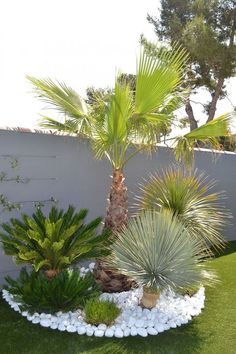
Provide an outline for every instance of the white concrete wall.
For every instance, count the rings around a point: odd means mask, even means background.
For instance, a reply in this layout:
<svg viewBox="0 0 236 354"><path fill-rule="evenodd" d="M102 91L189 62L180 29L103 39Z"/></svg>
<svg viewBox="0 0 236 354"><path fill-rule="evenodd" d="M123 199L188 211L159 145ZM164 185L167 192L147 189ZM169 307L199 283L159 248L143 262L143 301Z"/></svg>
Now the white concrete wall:
<svg viewBox="0 0 236 354"><path fill-rule="evenodd" d="M34 210L33 201L39 201L48 200L52 197L58 200L59 206L66 208L70 203L79 208L89 208L89 218L93 218L99 215L105 216L106 200L109 189L111 169L107 160L99 161L95 160L92 153L87 140L72 137L0 130L0 172L7 172L9 177L20 176L31 180L27 183L18 183L14 181L0 182L0 194L6 195L11 201L22 202L22 211L30 213ZM204 170L210 177L218 180L217 189L226 191L227 196L226 205L236 217L236 155L232 153L218 154L217 160L213 163L211 152L207 151L196 152L196 165L200 170ZM137 190L137 184L142 178L147 177L150 172L166 167L174 161L171 149L162 147L150 157L143 153L130 160L125 172L129 191L130 203ZM12 260L0 250L0 284L6 274L16 275L18 271ZM235 226L235 219L233 219L232 225L225 230L225 235L228 240L236 239ZM19 216L19 212L1 212L0 206L0 222L7 221L11 216ZM15 170L11 169L9 161L11 157L17 158L18 166ZM45 202L45 211L50 207L51 203Z"/></svg>

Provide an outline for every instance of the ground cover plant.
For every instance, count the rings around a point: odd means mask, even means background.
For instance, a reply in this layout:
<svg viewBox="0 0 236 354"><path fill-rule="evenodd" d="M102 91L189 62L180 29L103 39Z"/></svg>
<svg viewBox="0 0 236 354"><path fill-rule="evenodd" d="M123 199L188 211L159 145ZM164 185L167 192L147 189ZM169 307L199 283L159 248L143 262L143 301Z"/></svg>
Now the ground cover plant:
<svg viewBox="0 0 236 354"><path fill-rule="evenodd" d="M39 207L31 217L22 213L22 220L16 219L11 219L9 223L2 224L3 232L0 233L0 241L6 254L13 256L17 263L29 263L34 267L35 271L44 270L48 278L52 278L60 271L76 262L83 260L107 255L108 251L104 246L108 239L109 235L109 231L105 230L98 236L97 229L101 222L102 218L97 218L86 224L85 219L89 210L83 209L75 213L75 208L70 205L65 212L53 206L50 211L48 217L43 214L42 210Z"/></svg>
<svg viewBox="0 0 236 354"><path fill-rule="evenodd" d="M87 301L85 306L84 309L86 322L92 324L98 325L101 324L105 324L109 326L112 325L121 312L121 311L114 302L103 300L96 299L92 299L88 301Z"/></svg>
<svg viewBox="0 0 236 354"><path fill-rule="evenodd" d="M58 311L62 311L64 312L76 310L84 307L86 301L99 295L99 289L95 282L91 273L86 274L84 277L80 277L80 269L65 269L54 277L49 281L43 273L29 272L24 268L23 268L20 273L19 279L15 280L8 276L5 278L8 284L7 289L14 297L15 301L20 303L22 308L32 313L34 312L45 313L54 313Z"/></svg>
<svg viewBox="0 0 236 354"><path fill-rule="evenodd" d="M221 281L218 283L217 288L206 287L206 306L201 315L193 319L190 324L162 333L157 336L150 336L146 338L136 337L131 337L120 339L110 338L101 338L82 336L75 334L59 332L47 328L43 328L38 325L33 325L20 315L12 310L4 300L0 299L0 336L1 354L30 354L34 353L41 354L76 354L80 353L93 354L108 354L112 353L121 354L127 354L160 353L167 354L171 353L178 354L187 354L191 353L196 354L223 354L227 348L227 353L231 354L235 354L236 340L235 336L236 328L236 323L234 319L236 316L235 293L235 275L232 271L236 266L236 241L229 243L225 251L221 255L210 262L210 266L218 274Z"/></svg>

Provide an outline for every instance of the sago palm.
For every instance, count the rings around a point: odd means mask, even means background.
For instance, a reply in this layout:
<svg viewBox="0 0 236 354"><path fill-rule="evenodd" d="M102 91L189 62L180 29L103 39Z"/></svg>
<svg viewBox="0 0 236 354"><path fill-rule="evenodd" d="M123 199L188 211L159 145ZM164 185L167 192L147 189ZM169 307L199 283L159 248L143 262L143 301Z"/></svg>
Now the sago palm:
<svg viewBox="0 0 236 354"><path fill-rule="evenodd" d="M48 278L52 278L63 269L79 261L107 255L107 251L105 247L108 241L109 235L108 230L104 230L99 236L96 231L100 224L102 219L98 217L85 225L85 221L88 211L82 208L79 212L75 212L75 208L70 205L66 211L60 210L53 206L47 218L39 208L30 218L27 214L22 214L22 220L12 218L9 223L3 223L2 226L4 232L0 232L0 243L2 243L5 253L14 257L17 264L26 263L31 264L36 272L43 269Z"/></svg>
<svg viewBox="0 0 236 354"><path fill-rule="evenodd" d="M105 226L114 231L119 230L123 224L127 224L128 208L127 189L124 182L124 168L128 161L140 151L156 146L162 129L166 130L171 124L174 111L182 105L186 95L180 89L186 71L188 56L184 50L176 46L175 50L171 51L162 48L153 56L142 50L137 64L136 83L134 92L127 81L116 77L114 90L104 97L97 97L93 105L86 104L84 100L72 89L63 83L55 82L49 79L40 79L28 77L29 81L34 85L36 95L45 102L51 104L61 112L65 118L63 122L44 116L41 123L42 127L84 135L90 139L96 157L101 158L105 156L111 165L113 172L113 176L105 222ZM194 136L194 131L177 140L177 158L181 157L180 150L186 154L188 149L192 151L194 143L198 140L206 141L217 136L223 136L228 134L228 116L222 116L214 121L214 129L208 128L212 122L198 129Z"/></svg>

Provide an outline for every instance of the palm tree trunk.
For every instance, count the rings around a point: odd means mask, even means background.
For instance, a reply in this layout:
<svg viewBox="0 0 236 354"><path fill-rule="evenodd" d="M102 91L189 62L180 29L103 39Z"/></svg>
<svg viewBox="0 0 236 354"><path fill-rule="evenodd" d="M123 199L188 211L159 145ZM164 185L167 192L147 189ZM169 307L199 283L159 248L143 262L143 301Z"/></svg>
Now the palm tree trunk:
<svg viewBox="0 0 236 354"><path fill-rule="evenodd" d="M112 183L109 196L108 203L107 214L105 220L105 228L108 228L113 231L119 231L123 225L127 224L128 212L128 203L127 188L124 182L125 179L122 170L118 169L113 171Z"/></svg>
<svg viewBox="0 0 236 354"><path fill-rule="evenodd" d="M114 232L120 230L123 225L126 225L128 216L128 203L127 188L124 182L125 179L122 171L118 169L113 171L112 183L109 195L108 202L107 214L105 220L105 228L108 228ZM126 291L130 290L134 283L133 281L126 276L119 273L106 267L106 265L101 259L96 261L96 265L94 271L94 276L97 282L101 287L104 292L117 292Z"/></svg>

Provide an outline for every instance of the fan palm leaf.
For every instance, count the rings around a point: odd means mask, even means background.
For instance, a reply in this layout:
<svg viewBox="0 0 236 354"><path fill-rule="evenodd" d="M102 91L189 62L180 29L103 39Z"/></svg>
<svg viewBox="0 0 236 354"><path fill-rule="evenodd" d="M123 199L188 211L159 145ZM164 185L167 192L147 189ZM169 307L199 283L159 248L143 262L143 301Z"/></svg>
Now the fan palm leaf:
<svg viewBox="0 0 236 354"><path fill-rule="evenodd" d="M189 164L193 160L194 156L194 150L198 144L204 143L204 145L208 144L211 148L219 150L220 146L219 142L217 138L221 136L230 136L230 126L232 119L236 116L235 112L231 112L222 115L219 117L199 127L184 135L175 138L174 146L174 153L177 160L180 161L182 160Z"/></svg>

